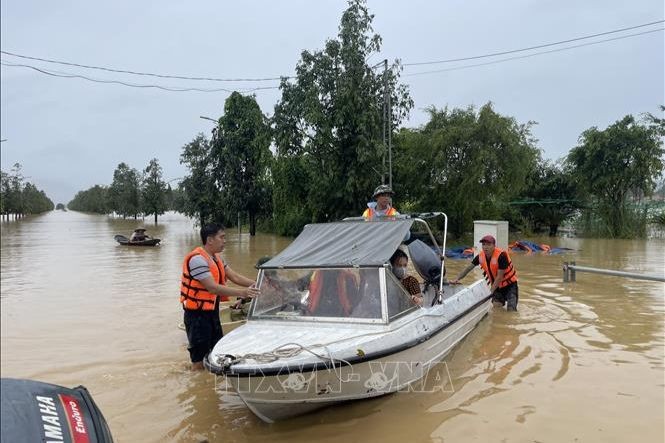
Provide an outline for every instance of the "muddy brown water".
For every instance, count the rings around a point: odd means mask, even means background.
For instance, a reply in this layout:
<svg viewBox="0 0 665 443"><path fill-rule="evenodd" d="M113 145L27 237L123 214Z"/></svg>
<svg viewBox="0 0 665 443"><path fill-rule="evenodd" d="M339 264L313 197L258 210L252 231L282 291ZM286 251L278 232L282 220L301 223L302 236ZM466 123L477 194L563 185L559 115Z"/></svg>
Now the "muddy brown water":
<svg viewBox="0 0 665 443"><path fill-rule="evenodd" d="M198 243L198 234L191 221L177 214L165 214L156 227L146 220L149 233L164 240L157 248L131 248L116 244L113 234L128 234L142 222L58 211L17 222L1 223L1 376L30 378L68 386L85 385L92 392L118 442L262 442L356 441L361 442L449 442L472 441L540 442L662 442L665 437L665 283L578 273L576 283L562 283L561 262L574 259L580 265L662 275L665 271L665 240L532 239L575 250L563 255L513 255L520 279L520 303L517 315L496 309L444 360L444 374L451 376L444 388L427 392L405 392L330 408L281 423L265 425L246 408L236 394L224 391L222 383L209 374L189 372L185 335L177 326L183 316L178 303L178 284L182 257ZM254 277L253 263L262 255L272 255L287 246L291 239L262 234L252 238L229 229L225 258L235 270ZM467 261L448 261L449 276L457 274Z"/></svg>

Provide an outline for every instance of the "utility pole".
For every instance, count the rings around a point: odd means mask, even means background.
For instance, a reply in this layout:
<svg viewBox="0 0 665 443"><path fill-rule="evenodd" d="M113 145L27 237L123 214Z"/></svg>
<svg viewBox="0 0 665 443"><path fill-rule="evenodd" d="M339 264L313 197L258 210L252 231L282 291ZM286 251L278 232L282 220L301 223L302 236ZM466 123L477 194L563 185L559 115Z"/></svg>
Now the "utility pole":
<svg viewBox="0 0 665 443"><path fill-rule="evenodd" d="M386 184L386 165L387 135L387 121L386 117L387 111L387 101L386 97L387 91L387 59L384 59L384 71L383 75L384 85L384 93L382 111L383 130L382 131L383 150L382 163L382 184Z"/></svg>
<svg viewBox="0 0 665 443"><path fill-rule="evenodd" d="M388 59L384 59L383 63L384 65L384 88L383 111L383 143L384 149L383 160L382 183L386 184L386 169L388 172L388 184L392 189L392 139L391 135L392 129L391 106L391 96L389 88L388 63ZM386 168L386 153L387 151L387 162L388 164Z"/></svg>
<svg viewBox="0 0 665 443"><path fill-rule="evenodd" d="M386 79L387 112L386 114L387 120L387 124L388 154L389 176L389 185L391 189L393 188L392 173L392 136L391 138L392 130L392 121L391 98L391 94L388 82ZM387 80L389 78L388 73L387 58L385 61L386 76Z"/></svg>

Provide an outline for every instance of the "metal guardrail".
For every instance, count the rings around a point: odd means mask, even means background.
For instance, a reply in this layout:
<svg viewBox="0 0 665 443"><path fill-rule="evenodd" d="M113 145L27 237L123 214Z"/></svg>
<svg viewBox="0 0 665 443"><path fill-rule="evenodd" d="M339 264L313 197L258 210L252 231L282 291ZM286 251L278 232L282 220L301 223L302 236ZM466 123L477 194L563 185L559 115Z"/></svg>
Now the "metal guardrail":
<svg viewBox="0 0 665 443"><path fill-rule="evenodd" d="M586 272L607 275L623 277L635 279L655 281L665 282L665 276L650 275L606 269L596 268L583 266L579 266L574 262L563 262L563 282L576 282L576 272Z"/></svg>

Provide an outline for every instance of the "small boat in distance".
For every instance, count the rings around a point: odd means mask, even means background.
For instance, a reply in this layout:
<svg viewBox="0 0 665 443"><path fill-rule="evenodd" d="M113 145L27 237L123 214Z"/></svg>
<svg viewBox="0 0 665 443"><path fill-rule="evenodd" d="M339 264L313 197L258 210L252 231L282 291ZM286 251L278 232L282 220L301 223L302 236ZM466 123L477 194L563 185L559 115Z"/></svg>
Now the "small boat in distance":
<svg viewBox="0 0 665 443"><path fill-rule="evenodd" d="M145 234L146 228L136 228L129 239L123 235L115 235L114 238L116 241L122 245L133 246L154 246L160 243L161 240L157 238L153 238Z"/></svg>

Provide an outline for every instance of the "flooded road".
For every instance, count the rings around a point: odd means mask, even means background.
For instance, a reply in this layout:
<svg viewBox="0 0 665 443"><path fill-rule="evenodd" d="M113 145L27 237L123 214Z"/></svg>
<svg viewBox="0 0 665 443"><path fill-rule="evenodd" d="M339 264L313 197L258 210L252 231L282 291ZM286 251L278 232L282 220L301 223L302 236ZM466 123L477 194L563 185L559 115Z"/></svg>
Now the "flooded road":
<svg viewBox="0 0 665 443"><path fill-rule="evenodd" d="M665 240L539 239L555 246L574 248L569 254L549 256L512 254L520 279L520 303L517 315L496 309L444 360L453 386L444 392L399 393L376 399L346 404L270 426L257 419L232 392L225 392L211 374L189 372L185 333L176 326L183 320L177 297L182 258L201 241L191 221L177 214L166 214L156 227L146 220L149 235L164 239L158 248L121 247L113 239L114 233L127 235L142 222L59 211L17 222L1 223L1 376L30 378L67 386L85 385L92 393L118 442L237 442L258 441L459 442L463 441L548 442L662 442L665 438L665 283L579 273L576 283L562 284L561 262L575 260L580 265L662 275L665 271ZM279 253L291 240L261 233L254 238L228 230L225 256L231 267L250 277L256 275L253 265L258 257ZM456 275L468 261L448 261L448 276Z"/></svg>

